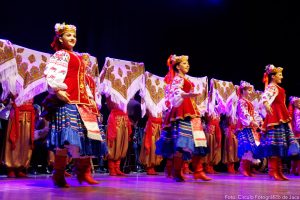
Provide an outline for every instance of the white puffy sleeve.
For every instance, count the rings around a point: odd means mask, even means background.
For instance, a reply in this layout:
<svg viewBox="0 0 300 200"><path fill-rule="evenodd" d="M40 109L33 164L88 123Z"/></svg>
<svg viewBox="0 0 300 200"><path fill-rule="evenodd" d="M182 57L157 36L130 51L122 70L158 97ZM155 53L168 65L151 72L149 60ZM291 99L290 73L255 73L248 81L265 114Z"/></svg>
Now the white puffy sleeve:
<svg viewBox="0 0 300 200"><path fill-rule="evenodd" d="M184 83L184 79L182 77L176 76L175 76L172 82L170 90L171 94L170 97L170 101L173 107L179 107L183 101L182 93L184 93L183 88Z"/></svg>
<svg viewBox="0 0 300 200"><path fill-rule="evenodd" d="M238 116L240 120L244 127L245 126L250 126L250 123L254 120L253 116L250 115L248 105L244 100L239 100L238 103Z"/></svg>
<svg viewBox="0 0 300 200"><path fill-rule="evenodd" d="M277 85L269 84L265 90L262 96L262 102L265 103L263 102L268 102L270 106L272 104L279 92L277 87L275 86Z"/></svg>
<svg viewBox="0 0 300 200"><path fill-rule="evenodd" d="M69 60L70 60L70 56L67 52L63 51L58 51L53 55L52 55L47 64L46 67L44 74L45 74L47 83L49 88L49 92L53 92L59 90L66 90L67 86L64 82L67 73Z"/></svg>
<svg viewBox="0 0 300 200"><path fill-rule="evenodd" d="M296 108L294 112L294 117L293 115L294 118L293 129L298 132L300 132L300 110Z"/></svg>

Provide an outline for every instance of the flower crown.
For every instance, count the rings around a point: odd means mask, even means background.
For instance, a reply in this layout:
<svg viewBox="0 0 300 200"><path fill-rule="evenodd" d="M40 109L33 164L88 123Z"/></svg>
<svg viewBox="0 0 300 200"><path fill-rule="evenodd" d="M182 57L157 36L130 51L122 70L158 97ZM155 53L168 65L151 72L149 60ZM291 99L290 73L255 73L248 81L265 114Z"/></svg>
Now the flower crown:
<svg viewBox="0 0 300 200"><path fill-rule="evenodd" d="M55 27L55 32L57 36L59 36L65 33L66 32L76 32L76 27L73 25L69 25L64 23L60 24L61 23L56 23L54 29Z"/></svg>
<svg viewBox="0 0 300 200"><path fill-rule="evenodd" d="M299 101L300 101L300 98L299 97L291 96L289 99L290 103L293 104L293 105Z"/></svg>
<svg viewBox="0 0 300 200"><path fill-rule="evenodd" d="M170 55L169 60L168 58L167 64L169 67L173 67L175 64L185 61L187 61L189 57L185 55L177 56L174 54L175 55Z"/></svg>
<svg viewBox="0 0 300 200"><path fill-rule="evenodd" d="M281 67L276 67L272 64L270 64L266 66L265 69L266 73L268 74L282 72L283 68Z"/></svg>
<svg viewBox="0 0 300 200"><path fill-rule="evenodd" d="M254 89L253 85L251 85L251 84L247 82L242 80L240 83L239 89L242 90L240 89L249 88Z"/></svg>
<svg viewBox="0 0 300 200"><path fill-rule="evenodd" d="M82 53L81 55L83 59L87 59L90 58L90 54L88 53Z"/></svg>

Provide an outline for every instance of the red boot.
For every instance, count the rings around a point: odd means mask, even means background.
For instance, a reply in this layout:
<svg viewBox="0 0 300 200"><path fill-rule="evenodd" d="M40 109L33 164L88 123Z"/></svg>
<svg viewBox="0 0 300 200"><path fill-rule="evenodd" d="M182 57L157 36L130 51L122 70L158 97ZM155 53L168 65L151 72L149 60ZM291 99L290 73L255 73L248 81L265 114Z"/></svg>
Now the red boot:
<svg viewBox="0 0 300 200"><path fill-rule="evenodd" d="M240 161L240 165L239 170L241 174L247 177L251 176L250 172L249 174L250 170L250 166L251 162L248 160L243 159Z"/></svg>
<svg viewBox="0 0 300 200"><path fill-rule="evenodd" d="M166 160L165 171L164 169L166 177L168 178L172 178L172 172L173 164L173 160L172 159L168 159Z"/></svg>
<svg viewBox="0 0 300 200"><path fill-rule="evenodd" d="M204 171L202 162L202 158L199 156L194 156L192 157L192 161L194 172L194 178L195 180L200 179L204 181L208 181L212 180L211 178L207 177Z"/></svg>
<svg viewBox="0 0 300 200"><path fill-rule="evenodd" d="M146 171L147 169L147 175L158 175L158 173L156 172L154 167L153 166L151 167L147 167Z"/></svg>
<svg viewBox="0 0 300 200"><path fill-rule="evenodd" d="M21 178L28 178L28 176L26 175L27 174L22 171L26 169L23 167L18 167L16 170L15 175L16 173L16 177Z"/></svg>
<svg viewBox="0 0 300 200"><path fill-rule="evenodd" d="M277 156L278 170L278 174L281 179L285 181L286 181L290 180L283 174L282 169L282 159L278 157Z"/></svg>
<svg viewBox="0 0 300 200"><path fill-rule="evenodd" d="M296 173L297 165L297 161L296 160L292 160L291 163L290 174L295 174Z"/></svg>
<svg viewBox="0 0 300 200"><path fill-rule="evenodd" d="M236 172L234 168L234 163L233 162L229 162L228 164L227 162L227 172L230 174L235 174Z"/></svg>
<svg viewBox="0 0 300 200"><path fill-rule="evenodd" d="M184 161L183 163L183 167L182 171L183 169L183 174L192 174L193 173L189 168L189 162L188 161Z"/></svg>
<svg viewBox="0 0 300 200"><path fill-rule="evenodd" d="M72 177L72 174L71 174L66 171L63 173L65 173L65 177Z"/></svg>
<svg viewBox="0 0 300 200"><path fill-rule="evenodd" d="M278 181L282 181L283 179L279 176L278 171L278 164L277 157L272 157L268 159L268 168L269 172L268 172L271 178L273 178Z"/></svg>
<svg viewBox="0 0 300 200"><path fill-rule="evenodd" d="M214 170L213 165L206 163L205 168L205 172L209 174L215 174L218 173Z"/></svg>
<svg viewBox="0 0 300 200"><path fill-rule="evenodd" d="M86 182L91 185L92 185L100 183L94 179L93 178L91 172L91 158L89 157L86 157L82 158L78 158L74 159L74 162L75 172L77 176L77 180L78 180L81 185L83 183L81 182Z"/></svg>
<svg viewBox="0 0 300 200"><path fill-rule="evenodd" d="M174 171L174 178L176 182L183 182L185 181L185 177L181 176L183 175L182 173L182 169L183 161L181 156L174 156L173 160L174 168L173 167Z"/></svg>
<svg viewBox="0 0 300 200"><path fill-rule="evenodd" d="M16 176L15 172L15 168L10 167L8 168L7 169L7 178L15 178Z"/></svg>
<svg viewBox="0 0 300 200"><path fill-rule="evenodd" d="M290 174L292 174L296 176L299 176L299 169L300 171L299 166L300 161L298 160L293 160L292 159L291 164Z"/></svg>
<svg viewBox="0 0 300 200"><path fill-rule="evenodd" d="M295 176L299 176L300 174L300 160L297 160L297 167L296 171Z"/></svg>
<svg viewBox="0 0 300 200"><path fill-rule="evenodd" d="M112 176L117 176L117 174L115 168L115 162L113 160L109 159L108 162L109 175Z"/></svg>
<svg viewBox="0 0 300 200"><path fill-rule="evenodd" d="M70 187L69 183L68 185L65 179L65 168L67 164L67 150L65 149L62 150L57 150L57 154L55 155L55 159L53 169L53 174L52 178L55 186L62 187Z"/></svg>
<svg viewBox="0 0 300 200"><path fill-rule="evenodd" d="M120 169L120 165L121 161L120 160L116 160L118 161L115 161L115 170L117 175L120 176L125 176L125 172L124 174Z"/></svg>

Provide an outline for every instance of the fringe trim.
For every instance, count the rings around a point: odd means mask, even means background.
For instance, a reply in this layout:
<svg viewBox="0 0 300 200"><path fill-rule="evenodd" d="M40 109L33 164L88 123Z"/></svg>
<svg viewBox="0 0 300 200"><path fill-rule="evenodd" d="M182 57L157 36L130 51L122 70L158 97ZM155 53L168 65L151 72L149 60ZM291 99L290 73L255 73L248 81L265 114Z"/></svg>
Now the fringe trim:
<svg viewBox="0 0 300 200"><path fill-rule="evenodd" d="M111 96L111 100L119 106L118 108L122 110L125 113L127 113L127 105L130 99L134 97L134 96L138 91L142 89L143 82L142 84L141 80L143 78L143 74L133 81L133 82L129 88L128 86L127 93L127 99L124 98L118 91L111 87L111 82L106 80L104 80L103 86L105 95L107 96Z"/></svg>
<svg viewBox="0 0 300 200"><path fill-rule="evenodd" d="M109 94L107 95L110 96L112 102L113 102L119 106L117 107L125 113L127 113L127 105L129 101L125 99L115 90L111 90Z"/></svg>
<svg viewBox="0 0 300 200"><path fill-rule="evenodd" d="M16 95L16 89L17 65L15 58L12 59L0 65L0 82L7 82L7 88L4 88L9 90L7 91L3 91L5 94L10 92L14 95Z"/></svg>
<svg viewBox="0 0 300 200"><path fill-rule="evenodd" d="M130 99L133 98L136 93L140 90L142 90L142 86L145 85L144 76L144 74L141 74L140 76L136 78L128 88L127 91L127 97L128 103Z"/></svg>
<svg viewBox="0 0 300 200"><path fill-rule="evenodd" d="M216 79L211 79L210 82L210 90L209 94L208 107L208 114L211 116L217 116L217 112L216 114L215 109L216 93L214 80Z"/></svg>
<svg viewBox="0 0 300 200"><path fill-rule="evenodd" d="M11 59L2 64L0 64L0 81L2 81L7 80L7 79L17 75L17 64L15 58L14 58L12 59Z"/></svg>
<svg viewBox="0 0 300 200"><path fill-rule="evenodd" d="M47 91L47 84L45 78L40 78L42 79L39 79L29 85L28 86L28 87L23 90L21 90L17 98L16 99L16 105L19 106L23 104L24 102L33 98L37 95L43 92Z"/></svg>
<svg viewBox="0 0 300 200"><path fill-rule="evenodd" d="M148 90L146 90L146 93L144 98L146 107L151 114L152 116L157 118L160 113L162 113L163 109L163 105L165 101L165 98L161 99L159 103L157 104L154 103Z"/></svg>
<svg viewBox="0 0 300 200"><path fill-rule="evenodd" d="M102 134L96 133L98 134L94 133L93 133L89 131L88 130L87 137L94 140L103 141L103 139L101 135Z"/></svg>

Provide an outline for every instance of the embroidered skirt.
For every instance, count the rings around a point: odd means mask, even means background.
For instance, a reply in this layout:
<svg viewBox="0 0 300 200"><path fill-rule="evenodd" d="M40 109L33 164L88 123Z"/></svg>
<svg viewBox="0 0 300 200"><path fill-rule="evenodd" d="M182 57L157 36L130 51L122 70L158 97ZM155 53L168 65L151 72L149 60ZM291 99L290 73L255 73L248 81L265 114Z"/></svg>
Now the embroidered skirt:
<svg viewBox="0 0 300 200"><path fill-rule="evenodd" d="M299 145L296 140L293 133L290 129L287 123L282 123L282 124L274 126L274 129L270 129L265 133L263 141L261 142L262 148L263 148L265 157L269 157L273 156L282 157L295 156L299 155Z"/></svg>

